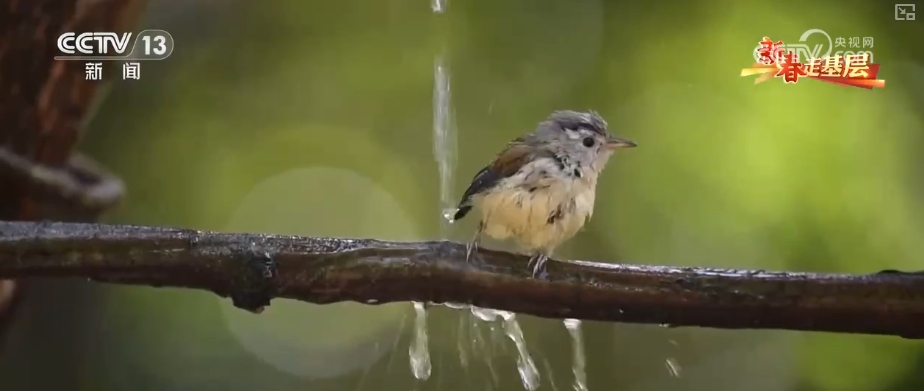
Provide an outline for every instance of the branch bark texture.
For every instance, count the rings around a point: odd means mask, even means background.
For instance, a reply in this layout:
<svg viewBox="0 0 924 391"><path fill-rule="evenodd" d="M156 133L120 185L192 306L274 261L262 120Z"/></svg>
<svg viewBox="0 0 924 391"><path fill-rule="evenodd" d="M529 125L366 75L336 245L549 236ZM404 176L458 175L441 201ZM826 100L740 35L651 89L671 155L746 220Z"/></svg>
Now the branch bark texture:
<svg viewBox="0 0 924 391"><path fill-rule="evenodd" d="M152 227L62 223L0 222L0 278L17 278L37 276L78 277L104 282L204 289L232 299L236 306L256 312L276 296L321 304L348 301L376 304L399 301L455 302L518 312L543 317L737 329L760 328L895 335L911 338L924 338L924 274L887 271L866 275L842 275L609 264L578 261L549 263L547 280L531 279L524 256L482 249L470 263L465 261L465 245L452 242L404 242L205 232L193 230Z"/></svg>

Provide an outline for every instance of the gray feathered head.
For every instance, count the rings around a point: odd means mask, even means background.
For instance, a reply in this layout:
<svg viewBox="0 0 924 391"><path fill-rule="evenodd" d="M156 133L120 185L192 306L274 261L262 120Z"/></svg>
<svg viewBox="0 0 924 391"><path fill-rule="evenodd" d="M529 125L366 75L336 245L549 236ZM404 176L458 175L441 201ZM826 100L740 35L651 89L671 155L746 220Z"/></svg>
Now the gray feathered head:
<svg viewBox="0 0 924 391"><path fill-rule="evenodd" d="M629 140L617 137L609 132L607 122L595 111L582 112L570 110L561 110L554 112L544 121L539 124L532 138L538 144L561 156L565 156L579 164L588 165L601 169L606 163L611 154L618 148L627 148L636 147L635 143Z"/></svg>

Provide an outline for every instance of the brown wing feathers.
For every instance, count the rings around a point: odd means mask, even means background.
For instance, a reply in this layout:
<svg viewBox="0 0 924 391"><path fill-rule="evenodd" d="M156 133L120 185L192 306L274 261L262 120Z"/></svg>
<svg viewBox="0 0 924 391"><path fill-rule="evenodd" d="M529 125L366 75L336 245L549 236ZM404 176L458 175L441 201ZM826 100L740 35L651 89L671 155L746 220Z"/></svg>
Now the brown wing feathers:
<svg viewBox="0 0 924 391"><path fill-rule="evenodd" d="M492 163L477 173L463 195L453 219L458 220L465 217L472 207L472 197L477 194L484 192L494 187L503 179L511 176L517 173L520 168L531 160L533 148L522 142L518 139L510 143L502 152L497 155Z"/></svg>

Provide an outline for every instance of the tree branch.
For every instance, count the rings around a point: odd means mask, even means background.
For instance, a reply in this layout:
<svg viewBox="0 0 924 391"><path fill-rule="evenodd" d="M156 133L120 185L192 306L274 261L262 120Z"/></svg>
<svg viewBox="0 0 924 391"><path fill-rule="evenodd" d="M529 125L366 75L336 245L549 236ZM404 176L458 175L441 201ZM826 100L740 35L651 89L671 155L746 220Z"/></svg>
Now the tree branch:
<svg viewBox="0 0 924 391"><path fill-rule="evenodd" d="M471 263L465 263L465 245L452 242L428 242L410 243L269 235L216 233L182 229L92 224L0 222L0 278L15 278L39 276L80 277L103 282L202 289L231 297L236 306L257 312L275 296L323 304L350 300L374 304L401 301L459 302L545 317L724 328L764 328L896 335L911 338L924 338L924 274L888 271L867 275L843 275L602 264L581 261L548 263L548 281L530 279L525 256L482 249Z"/></svg>

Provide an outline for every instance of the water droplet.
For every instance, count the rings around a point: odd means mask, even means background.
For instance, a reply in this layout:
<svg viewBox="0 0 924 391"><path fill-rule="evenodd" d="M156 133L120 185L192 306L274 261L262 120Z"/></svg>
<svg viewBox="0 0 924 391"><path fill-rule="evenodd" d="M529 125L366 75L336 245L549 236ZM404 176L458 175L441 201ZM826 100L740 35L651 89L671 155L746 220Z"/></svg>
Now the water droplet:
<svg viewBox="0 0 924 391"><path fill-rule="evenodd" d="M676 361L676 360L672 358L665 359L665 366L670 374L671 376L679 378L681 373L681 369L680 365Z"/></svg>
<svg viewBox="0 0 924 391"><path fill-rule="evenodd" d="M431 8L434 13L442 13L445 11L447 4L447 0L431 0Z"/></svg>
<svg viewBox="0 0 924 391"><path fill-rule="evenodd" d="M471 313L482 321L489 322L495 321L496 319L500 317L500 311L488 308L483 308L472 306L471 309Z"/></svg>
<svg viewBox="0 0 924 391"><path fill-rule="evenodd" d="M455 207L451 209L444 209L442 213L442 216L449 224L453 224L455 222L454 217L456 211Z"/></svg>
<svg viewBox="0 0 924 391"><path fill-rule="evenodd" d="M455 211L455 206L453 190L454 171L457 158L457 137L456 130L453 125L451 111L450 72L442 55L438 55L434 62L433 119L433 154L438 165L440 201L442 212L442 217L452 224ZM442 5L443 0L432 0Z"/></svg>
<svg viewBox="0 0 924 391"><path fill-rule="evenodd" d="M510 340L514 342L518 355L517 362L517 366L524 388L530 391L534 391L538 388L540 379L537 369L526 347L525 339L521 329L513 313L501 311L504 321L504 329L505 333Z"/></svg>
<svg viewBox="0 0 924 391"><path fill-rule="evenodd" d="M467 348L463 342L467 339L467 335L468 323L465 321L467 317L465 316L459 316L460 322L457 329L458 330L457 341L457 348L459 352L459 359L461 364L463 368L468 368L468 355Z"/></svg>
<svg viewBox="0 0 924 391"><path fill-rule="evenodd" d="M586 366L586 359L584 349L582 330L581 326L582 322L577 319L565 319L563 322L571 337L573 348L573 359L572 370L575 378L573 385L575 391L587 391Z"/></svg>
<svg viewBox="0 0 924 391"><path fill-rule="evenodd" d="M429 352L428 348L427 321L426 309L424 303L418 302L413 302L416 317L413 340L409 348L410 365L415 378L419 380L425 380L429 378L431 373L431 365Z"/></svg>
<svg viewBox="0 0 924 391"><path fill-rule="evenodd" d="M470 305L461 303L445 302L447 303L442 303L442 305L448 308L460 310L468 309Z"/></svg>

